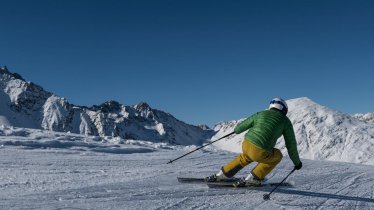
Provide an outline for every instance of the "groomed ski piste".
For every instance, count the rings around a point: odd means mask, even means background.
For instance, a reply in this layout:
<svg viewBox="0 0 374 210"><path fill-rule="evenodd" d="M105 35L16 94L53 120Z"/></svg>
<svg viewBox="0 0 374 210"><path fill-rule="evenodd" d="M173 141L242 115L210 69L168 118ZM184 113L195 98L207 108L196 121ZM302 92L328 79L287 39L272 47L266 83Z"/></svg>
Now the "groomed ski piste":
<svg viewBox="0 0 374 210"><path fill-rule="evenodd" d="M166 144L111 138L90 137L81 135L3 126L0 129L0 209L361 209L374 209L374 168L370 165L328 161L302 159L304 165L302 169L292 174L287 181L293 184L292 188L279 188L271 196L270 200L263 200L263 194L269 192L272 188L246 189L219 189L209 188L204 184L182 184L177 181L177 176L192 177L202 177L217 172L221 166L231 160L237 154L210 147L198 151L171 164L165 164L170 160L196 148L195 146L174 146ZM269 181L279 181L293 169L292 163L286 156L268 177ZM244 176L255 165L251 165L241 171L238 176Z"/></svg>

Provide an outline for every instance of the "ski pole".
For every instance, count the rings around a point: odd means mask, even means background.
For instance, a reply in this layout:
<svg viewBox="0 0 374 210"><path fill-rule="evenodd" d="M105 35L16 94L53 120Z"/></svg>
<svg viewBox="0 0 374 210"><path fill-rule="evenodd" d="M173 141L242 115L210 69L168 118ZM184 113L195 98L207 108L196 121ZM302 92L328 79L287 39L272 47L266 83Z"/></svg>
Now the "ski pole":
<svg viewBox="0 0 374 210"><path fill-rule="evenodd" d="M286 180L296 169L294 168L279 184L271 190L271 192L267 194L266 193L263 195L263 199L265 200L269 200L270 199L270 195Z"/></svg>
<svg viewBox="0 0 374 210"><path fill-rule="evenodd" d="M166 164L169 164L179 159L192 153L205 147L214 143L227 137L235 133L236 132L232 132L214 141L200 147L196 149L181 156L173 160L171 160Z"/></svg>

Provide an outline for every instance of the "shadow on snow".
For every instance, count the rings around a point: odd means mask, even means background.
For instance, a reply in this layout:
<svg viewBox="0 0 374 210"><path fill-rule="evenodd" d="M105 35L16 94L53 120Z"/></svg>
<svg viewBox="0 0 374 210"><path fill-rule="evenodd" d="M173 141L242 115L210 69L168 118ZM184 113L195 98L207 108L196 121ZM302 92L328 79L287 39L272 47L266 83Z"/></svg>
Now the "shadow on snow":
<svg viewBox="0 0 374 210"><path fill-rule="evenodd" d="M340 195L325 193L321 193L304 191L298 190L283 189L279 189L275 191L278 193L280 193L289 194L307 196L316 197L332 199L344 200L357 201L365 202L374 203L374 199L370 198L356 197L352 196Z"/></svg>
<svg viewBox="0 0 374 210"><path fill-rule="evenodd" d="M30 149L36 149L55 148L59 149L68 148L86 148L90 151L103 153L120 154L144 153L154 152L155 150L151 148L141 147L136 147L132 146L127 147L113 146L101 146L97 144L93 144L82 142L64 142L56 140L52 140L50 141L39 142L37 141L3 141L2 143L3 145L12 146L21 146L26 147Z"/></svg>

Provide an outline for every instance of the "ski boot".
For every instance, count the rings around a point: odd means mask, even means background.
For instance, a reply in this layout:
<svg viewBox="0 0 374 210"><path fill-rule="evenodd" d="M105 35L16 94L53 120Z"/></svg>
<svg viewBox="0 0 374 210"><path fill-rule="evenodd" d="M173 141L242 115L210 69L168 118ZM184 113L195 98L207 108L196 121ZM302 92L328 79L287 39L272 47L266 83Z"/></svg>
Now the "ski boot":
<svg viewBox="0 0 374 210"><path fill-rule="evenodd" d="M238 187L255 186L261 186L263 184L263 180L259 179L250 173L245 179L244 177L240 179L240 180L233 184L234 187Z"/></svg>
<svg viewBox="0 0 374 210"><path fill-rule="evenodd" d="M223 172L221 169L217 174L214 174L210 176L204 178L205 182L214 182L223 181L229 179Z"/></svg>

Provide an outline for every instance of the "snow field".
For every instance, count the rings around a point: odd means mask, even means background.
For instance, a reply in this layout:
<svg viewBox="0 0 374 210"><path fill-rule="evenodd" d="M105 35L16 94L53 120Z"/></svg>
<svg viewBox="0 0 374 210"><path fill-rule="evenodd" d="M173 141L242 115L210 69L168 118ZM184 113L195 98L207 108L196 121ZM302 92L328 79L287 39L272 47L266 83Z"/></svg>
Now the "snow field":
<svg viewBox="0 0 374 210"><path fill-rule="evenodd" d="M266 188L260 190L238 189L211 189L203 184L182 184L177 182L176 176L190 176L197 177L206 176L216 172L224 164L234 158L236 154L209 148L205 150L196 152L171 164L165 164L170 160L190 151L192 147L169 147L163 145L161 150L158 145L152 147L152 143L137 145L119 144L118 148L127 149L138 148L139 154L135 151L122 153L114 152L110 153L77 144L73 147L48 147L37 145L33 146L2 144L6 142L12 142L5 136L0 136L0 169L2 173L0 180L0 209L374 209L374 170L372 166L335 162L303 160L304 167L290 176L289 181L294 183L294 188L281 188L274 193L269 201L262 200L262 195L272 189ZM288 158L284 158L281 163L267 178L272 181L280 181L293 167L291 162ZM245 176L254 165L252 164L240 172L237 176ZM112 144L102 143L99 148L113 148ZM22 141L32 143L36 140L30 139Z"/></svg>

